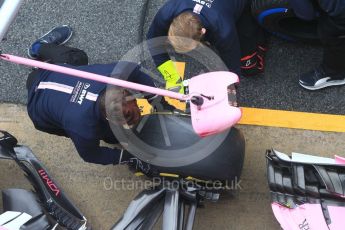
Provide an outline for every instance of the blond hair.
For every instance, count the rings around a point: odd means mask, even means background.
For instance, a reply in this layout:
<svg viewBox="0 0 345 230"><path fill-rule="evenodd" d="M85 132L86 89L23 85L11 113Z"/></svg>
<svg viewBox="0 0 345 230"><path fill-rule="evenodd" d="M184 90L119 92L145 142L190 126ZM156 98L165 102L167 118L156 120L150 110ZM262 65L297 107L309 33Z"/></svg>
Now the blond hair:
<svg viewBox="0 0 345 230"><path fill-rule="evenodd" d="M177 52L184 53L188 52L194 49L198 46L203 35L202 30L202 24L200 20L197 15L196 15L191 12L184 12L174 18L174 19L170 26L168 33L168 39L171 44Z"/></svg>

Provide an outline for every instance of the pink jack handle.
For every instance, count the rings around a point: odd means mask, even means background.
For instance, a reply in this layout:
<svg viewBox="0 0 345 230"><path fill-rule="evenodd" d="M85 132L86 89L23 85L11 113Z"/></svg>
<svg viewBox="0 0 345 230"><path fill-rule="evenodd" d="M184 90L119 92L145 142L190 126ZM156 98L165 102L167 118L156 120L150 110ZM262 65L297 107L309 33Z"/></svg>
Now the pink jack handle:
<svg viewBox="0 0 345 230"><path fill-rule="evenodd" d="M190 94L186 95L170 91L134 83L126 81L91 73L70 68L29 59L6 54L0 54L0 58L7 61L28 66L35 67L87 79L105 83L131 89L169 97L183 101L190 101L192 122L193 128L198 135L202 137L222 132L228 129L234 125L240 120L242 113L240 109L229 105L228 94L228 86L239 82L238 76L229 72L213 72L200 75L192 78L189 83L189 88Z"/></svg>
<svg viewBox="0 0 345 230"><path fill-rule="evenodd" d="M7 61L19 64L43 69L61 73L73 76L105 83L131 89L136 90L168 97L184 101L189 100L189 96L174 92L153 87L143 85L113 78L108 77L83 71L78 70L62 66L51 64L30 59L7 54L1 54L0 58Z"/></svg>

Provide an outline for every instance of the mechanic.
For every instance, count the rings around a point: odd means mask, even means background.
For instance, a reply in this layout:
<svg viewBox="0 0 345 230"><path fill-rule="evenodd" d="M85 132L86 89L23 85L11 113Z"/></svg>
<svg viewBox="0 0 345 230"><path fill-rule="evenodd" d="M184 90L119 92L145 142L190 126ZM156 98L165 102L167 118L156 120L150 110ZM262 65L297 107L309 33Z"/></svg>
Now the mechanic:
<svg viewBox="0 0 345 230"><path fill-rule="evenodd" d="M141 161L122 149L114 149L100 146L100 140L113 144L118 143L112 131L109 123L116 125L136 125L140 119L140 112L135 99L127 90L114 86L108 86L106 84L37 68L30 73L27 80L28 98L27 111L36 129L52 134L69 137L73 142L79 154L84 161L103 165L128 163L147 173L151 170L149 165ZM31 58L61 65L71 68L111 77L115 65L120 65L120 63L88 65L88 56L84 51L62 45L70 39L73 33L71 28L67 26L60 26L54 28L33 43L28 50L28 54ZM116 77L118 78L122 75L128 75L128 81L155 87L150 77L139 70L139 66L133 63L125 63L124 67Z"/></svg>
<svg viewBox="0 0 345 230"><path fill-rule="evenodd" d="M189 52L202 43L214 47L230 71L240 75L250 76L262 73L264 69L264 54L266 50L266 41L264 32L258 25L252 16L250 6L252 0L169 0L158 12L154 18L147 35L148 40L158 37L164 36L168 36L168 40L176 52L183 53ZM176 69L167 52L160 52L160 54L155 54L152 47L150 50L156 65L159 71L163 76L166 82L166 88L171 90L183 92L180 77ZM193 39L195 42L183 40L183 38Z"/></svg>
<svg viewBox="0 0 345 230"><path fill-rule="evenodd" d="M316 19L317 21L318 34L323 46L323 58L321 64L316 68L300 76L299 80L299 84L303 87L310 90L317 90L326 87L345 84L345 0L289 0L292 7L299 18L306 20L312 20Z"/></svg>

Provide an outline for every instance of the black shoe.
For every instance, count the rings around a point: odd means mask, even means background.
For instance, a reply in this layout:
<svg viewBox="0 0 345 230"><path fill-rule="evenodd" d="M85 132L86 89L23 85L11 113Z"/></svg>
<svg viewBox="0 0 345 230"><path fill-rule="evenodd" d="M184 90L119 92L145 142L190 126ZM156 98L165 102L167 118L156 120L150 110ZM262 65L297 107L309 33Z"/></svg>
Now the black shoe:
<svg viewBox="0 0 345 230"><path fill-rule="evenodd" d="M64 44L68 41L69 41L73 33L72 28L66 25L62 26L54 27L54 28L39 38L33 43L32 43L28 49L28 56L33 59L36 59L38 56L38 50L35 48L37 44L53 44L60 45Z"/></svg>
<svg viewBox="0 0 345 230"><path fill-rule="evenodd" d="M345 73L341 74L341 73L337 74L333 74L331 75L326 73L324 69L320 66L311 71L304 74L300 76L299 83L301 86L309 90L316 90L331 86L344 85L345 83Z"/></svg>

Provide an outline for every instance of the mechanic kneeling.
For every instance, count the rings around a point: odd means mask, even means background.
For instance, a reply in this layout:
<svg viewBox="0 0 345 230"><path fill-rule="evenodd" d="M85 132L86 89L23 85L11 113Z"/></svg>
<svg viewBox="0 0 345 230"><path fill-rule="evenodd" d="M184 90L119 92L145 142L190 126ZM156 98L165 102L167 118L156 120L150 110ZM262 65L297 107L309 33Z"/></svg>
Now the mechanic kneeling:
<svg viewBox="0 0 345 230"><path fill-rule="evenodd" d="M36 129L52 134L69 137L73 142L80 156L87 162L106 165L128 163L146 173L151 172L151 166L134 157L123 149L114 149L100 146L100 140L113 144L118 143L109 125L134 125L139 122L141 115L135 99L129 92L119 87L111 86L107 88L107 84L40 69L35 69L29 75L27 81L28 96L27 111ZM88 57L84 51L62 45L72 37L72 29L67 26L60 26L54 28L33 43L28 50L28 54L31 58L58 64L71 68L111 77L114 67L119 63L88 65ZM155 87L150 77L139 70L138 66L133 63L128 63L129 69L124 68L122 73L119 73L117 77L128 76L128 81Z"/></svg>

